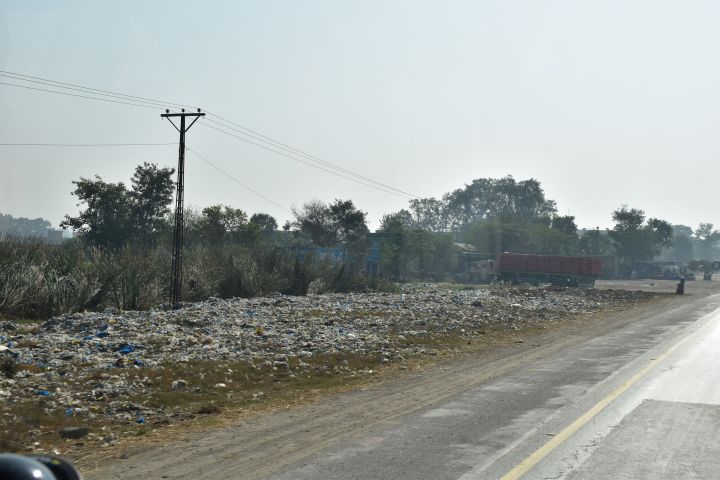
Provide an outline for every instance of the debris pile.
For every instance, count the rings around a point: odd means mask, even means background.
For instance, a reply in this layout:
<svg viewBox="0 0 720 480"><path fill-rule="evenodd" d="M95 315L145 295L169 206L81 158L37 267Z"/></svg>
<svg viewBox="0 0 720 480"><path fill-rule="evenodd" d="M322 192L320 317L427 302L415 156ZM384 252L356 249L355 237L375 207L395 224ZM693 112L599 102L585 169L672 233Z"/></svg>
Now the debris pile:
<svg viewBox="0 0 720 480"><path fill-rule="evenodd" d="M280 296L229 300L214 298L175 310L127 311L106 310L99 313L80 313L57 316L37 325L0 321L0 411L0 429L11 417L18 420L12 405L43 397L43 410L63 413L66 417L138 423L165 421L178 410L164 410L146 402L158 388L171 396L196 391L196 377L204 373L188 371L163 384L156 373L171 366L216 362L226 365L246 364L248 368L280 377L321 368L313 361L320 356L338 354L376 357L378 363L389 363L416 354L437 354L424 340L439 335L471 335L519 329L528 322L552 322L574 315L622 307L658 295L650 293L606 290L489 287L464 290L448 285L422 284L402 286L399 293L365 293L312 295L305 297ZM217 391L231 391L232 369L227 366L228 376L211 383ZM82 427L61 430L62 438L81 438L89 433ZM345 359L329 370L353 371ZM263 392L247 392L249 399L263 398ZM372 372L366 367L352 374ZM205 410L214 411L216 407L206 405Z"/></svg>

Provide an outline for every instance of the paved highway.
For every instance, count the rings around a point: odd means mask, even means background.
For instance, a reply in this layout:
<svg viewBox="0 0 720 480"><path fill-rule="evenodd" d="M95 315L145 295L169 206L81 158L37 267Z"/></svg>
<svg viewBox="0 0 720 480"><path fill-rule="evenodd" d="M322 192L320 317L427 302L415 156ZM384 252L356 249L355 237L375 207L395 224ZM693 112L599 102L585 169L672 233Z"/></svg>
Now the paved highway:
<svg viewBox="0 0 720 480"><path fill-rule="evenodd" d="M169 479L226 478L292 480L345 479L601 479L641 478L656 479L717 478L720 467L720 298L715 282L693 282L686 297L677 297L553 329L483 355L438 364L435 368L403 377L369 389L327 397L321 402L254 417L235 425L156 445L117 461L105 463L86 477L93 479ZM643 285L650 289L673 288L672 282ZM611 284L610 288L635 288L639 285Z"/></svg>
<svg viewBox="0 0 720 480"><path fill-rule="evenodd" d="M720 296L716 296L651 313L630 324L559 351L404 418L392 425L350 439L293 464L271 479L463 479L597 479L646 478L651 479L718 478L720 471Z"/></svg>

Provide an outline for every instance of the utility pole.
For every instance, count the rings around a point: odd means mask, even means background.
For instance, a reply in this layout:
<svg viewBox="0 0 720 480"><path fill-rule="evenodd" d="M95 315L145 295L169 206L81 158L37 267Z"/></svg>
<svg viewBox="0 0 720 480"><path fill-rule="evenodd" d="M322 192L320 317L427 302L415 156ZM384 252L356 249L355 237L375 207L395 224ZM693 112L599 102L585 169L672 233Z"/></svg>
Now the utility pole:
<svg viewBox="0 0 720 480"><path fill-rule="evenodd" d="M170 304L170 308L182 301L182 256L184 232L184 174L185 152L185 134L200 117L205 116L198 107L197 113L186 113L184 108L181 113L171 113L167 109L165 114L161 114L161 117L168 119L180 134L176 190L175 215L175 221L173 243ZM180 121L180 127L178 127L172 119L174 117L179 117ZM186 117L194 117L194 120L186 127Z"/></svg>

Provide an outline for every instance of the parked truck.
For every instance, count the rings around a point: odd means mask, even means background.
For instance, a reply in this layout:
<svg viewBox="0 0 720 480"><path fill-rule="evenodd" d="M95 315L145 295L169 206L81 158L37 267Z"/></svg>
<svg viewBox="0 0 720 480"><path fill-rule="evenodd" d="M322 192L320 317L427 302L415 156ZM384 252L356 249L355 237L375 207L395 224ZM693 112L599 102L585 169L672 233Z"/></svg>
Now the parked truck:
<svg viewBox="0 0 720 480"><path fill-rule="evenodd" d="M498 257L495 263L496 280L515 283L524 282L533 284L548 283L561 286L590 287L594 286L595 281L602 273L602 262L600 258L588 256L563 256L502 253Z"/></svg>

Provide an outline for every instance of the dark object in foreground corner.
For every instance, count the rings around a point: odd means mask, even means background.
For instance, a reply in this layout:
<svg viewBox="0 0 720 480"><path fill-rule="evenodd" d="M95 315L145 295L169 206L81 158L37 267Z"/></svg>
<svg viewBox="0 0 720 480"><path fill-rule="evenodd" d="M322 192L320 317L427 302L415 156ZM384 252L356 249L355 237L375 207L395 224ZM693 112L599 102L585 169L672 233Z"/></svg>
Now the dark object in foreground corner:
<svg viewBox="0 0 720 480"><path fill-rule="evenodd" d="M72 464L63 458L54 456L23 456L14 454L0 453L0 479L5 480L82 480L82 477Z"/></svg>
<svg viewBox="0 0 720 480"><path fill-rule="evenodd" d="M684 293L685 285L685 280L686 279L682 278L677 285L676 292L676 294L681 295L685 294Z"/></svg>
<svg viewBox="0 0 720 480"><path fill-rule="evenodd" d="M83 480L77 469L67 460L61 457L44 455L29 455L32 459L39 462L47 467L53 474L56 480Z"/></svg>

